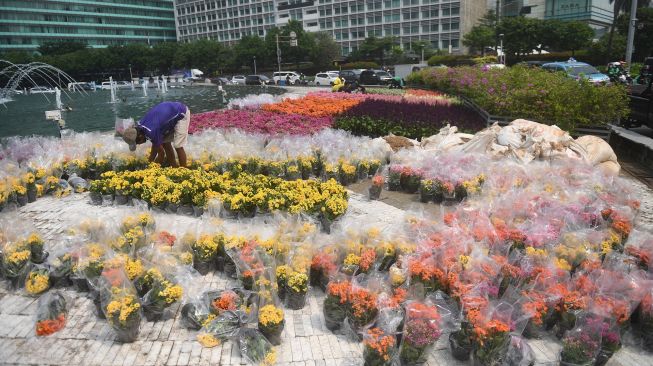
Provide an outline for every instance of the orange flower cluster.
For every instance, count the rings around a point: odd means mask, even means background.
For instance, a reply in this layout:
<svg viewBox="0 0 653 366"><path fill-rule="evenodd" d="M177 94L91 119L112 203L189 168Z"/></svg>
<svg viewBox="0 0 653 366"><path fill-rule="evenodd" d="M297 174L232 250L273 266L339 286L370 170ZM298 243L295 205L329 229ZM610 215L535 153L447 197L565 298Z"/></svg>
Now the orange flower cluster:
<svg viewBox="0 0 653 366"><path fill-rule="evenodd" d="M443 96L443 94L435 91L426 90L418 89L408 89L406 92L407 96L408 95L423 97L436 97Z"/></svg>
<svg viewBox="0 0 653 366"><path fill-rule="evenodd" d="M420 302L412 302L407 306L406 310L408 319L414 320L415 319L422 319L427 320L436 321L440 319L440 315L435 306L431 306Z"/></svg>
<svg viewBox="0 0 653 366"><path fill-rule="evenodd" d="M362 288L355 288L357 289L352 289L348 297L351 308L355 317L360 318L368 314L376 309L377 300L377 296L371 292L366 289Z"/></svg>
<svg viewBox="0 0 653 366"><path fill-rule="evenodd" d="M326 250L324 250L315 254L312 259L311 264L311 269L315 271L319 271L325 274L329 274L334 273L337 269L336 258L334 254Z"/></svg>
<svg viewBox="0 0 653 366"><path fill-rule="evenodd" d="M408 269L411 277L416 277L424 281L428 281L437 280L444 286L447 282L447 277L443 271L435 265L434 260L427 260L430 258L421 258L417 257L409 259L409 265Z"/></svg>
<svg viewBox="0 0 653 366"><path fill-rule="evenodd" d="M538 326L543 324L543 317L546 315L548 308L546 304L545 297L540 293L533 291L523 291L522 294L528 300L522 304L522 309L526 315L531 316L531 320L534 324Z"/></svg>
<svg viewBox="0 0 653 366"><path fill-rule="evenodd" d="M321 117L334 116L340 114L357 105L363 100L359 98L336 99L318 95L309 95L302 98L296 99L286 99L280 103L270 104L265 104L262 108L267 111L286 114L297 114L314 117Z"/></svg>
<svg viewBox="0 0 653 366"><path fill-rule="evenodd" d="M157 234L156 241L157 244L165 245L169 246L173 246L176 240L176 236L166 231L162 231Z"/></svg>
<svg viewBox="0 0 653 366"><path fill-rule="evenodd" d="M362 251L360 258L359 266L362 271L367 272L371 267L374 263L376 259L376 252L373 248L369 248Z"/></svg>
<svg viewBox="0 0 653 366"><path fill-rule="evenodd" d="M45 336L50 335L64 328L66 321L65 316L62 312L54 319L48 319L42 320L37 322L36 327L36 336Z"/></svg>
<svg viewBox="0 0 653 366"><path fill-rule="evenodd" d="M381 329L377 328L371 328L367 333L367 337L365 337L364 344L368 347L372 349L380 356L386 361L390 361L390 351L394 346L395 348L396 340L395 336L386 335Z"/></svg>
<svg viewBox="0 0 653 366"><path fill-rule="evenodd" d="M495 319L493 319L488 322L482 326L477 324L474 328L474 333L477 340L479 344L483 345L485 341L496 336L502 336L510 331L510 327L505 323Z"/></svg>
<svg viewBox="0 0 653 366"><path fill-rule="evenodd" d="M221 293L219 297L213 301L212 305L219 313L230 310L236 310L238 306L238 303L240 300L239 296L233 291L226 291Z"/></svg>
<svg viewBox="0 0 653 366"><path fill-rule="evenodd" d="M593 306L595 307L597 312L608 314L616 320L618 324L622 324L627 321L630 315L630 306L628 302L624 300L611 297L607 296L602 296L600 295L593 298Z"/></svg>
<svg viewBox="0 0 653 366"><path fill-rule="evenodd" d="M337 282L335 281L330 281L327 286L327 294L336 297L340 299L340 303L343 304L348 301L349 293L351 290L351 283L348 281Z"/></svg>

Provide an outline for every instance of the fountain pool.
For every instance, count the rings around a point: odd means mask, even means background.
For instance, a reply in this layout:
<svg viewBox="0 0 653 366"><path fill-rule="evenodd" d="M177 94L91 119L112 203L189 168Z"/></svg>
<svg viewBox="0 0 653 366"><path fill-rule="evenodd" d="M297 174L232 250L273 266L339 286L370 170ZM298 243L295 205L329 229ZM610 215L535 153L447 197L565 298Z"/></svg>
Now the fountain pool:
<svg viewBox="0 0 653 366"><path fill-rule="evenodd" d="M169 88L165 95L155 88L150 88L146 97L141 90L116 90L116 103L111 103L111 92L107 90L83 93L63 92L61 97L64 108L62 116L66 123L66 127L75 131L106 131L114 129L115 118L134 118L137 122L148 109L162 101L179 101L188 105L192 113L204 112L226 107L218 87L208 86L193 86L182 88ZM4 106L0 103L0 137L38 135L47 135L58 136L58 127L55 121L46 121L44 111L56 109L55 98L38 95L12 95L13 100ZM275 95L283 94L284 90L276 87L242 86L224 86L228 99L241 98L249 94L269 93ZM73 111L65 111L66 107L70 107Z"/></svg>

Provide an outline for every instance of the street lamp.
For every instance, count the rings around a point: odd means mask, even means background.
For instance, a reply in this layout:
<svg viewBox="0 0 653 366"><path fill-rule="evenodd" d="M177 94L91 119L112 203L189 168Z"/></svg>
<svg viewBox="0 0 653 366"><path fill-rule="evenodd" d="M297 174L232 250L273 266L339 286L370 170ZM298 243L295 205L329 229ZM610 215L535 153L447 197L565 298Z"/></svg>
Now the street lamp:
<svg viewBox="0 0 653 366"><path fill-rule="evenodd" d="M501 54L500 59L500 63L505 65L505 54L503 46L503 39L504 35L502 32L500 35L499 33L500 43ZM498 52L497 53L498 55Z"/></svg>
<svg viewBox="0 0 653 366"><path fill-rule="evenodd" d="M254 72L255 76L257 74L256 61L256 56L253 56Z"/></svg>

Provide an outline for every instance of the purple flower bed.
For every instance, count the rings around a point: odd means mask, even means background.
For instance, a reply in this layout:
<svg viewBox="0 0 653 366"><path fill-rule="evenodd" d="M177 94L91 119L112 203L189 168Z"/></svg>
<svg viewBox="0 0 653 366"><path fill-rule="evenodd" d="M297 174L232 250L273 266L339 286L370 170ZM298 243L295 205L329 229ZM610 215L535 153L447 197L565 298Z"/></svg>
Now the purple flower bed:
<svg viewBox="0 0 653 366"><path fill-rule="evenodd" d="M414 138L432 135L438 133L439 129L449 124L456 126L462 131L475 132L485 128L485 123L477 113L460 104L445 102L440 103L416 102L409 103L399 100L394 101L389 98L369 98L352 108L336 119L336 127L351 131L352 133L373 136L383 136L391 132L398 135Z"/></svg>

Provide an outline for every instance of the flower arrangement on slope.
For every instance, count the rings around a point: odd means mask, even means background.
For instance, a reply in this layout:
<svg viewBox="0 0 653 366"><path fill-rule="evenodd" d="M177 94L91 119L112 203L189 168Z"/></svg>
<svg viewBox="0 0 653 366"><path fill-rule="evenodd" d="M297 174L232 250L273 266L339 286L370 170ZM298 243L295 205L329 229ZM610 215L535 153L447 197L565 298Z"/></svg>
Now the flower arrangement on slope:
<svg viewBox="0 0 653 366"><path fill-rule="evenodd" d="M269 134L297 134L302 135L315 133L322 129L331 127L333 123L332 117L328 115L320 116L316 116L293 113L281 114L270 111L238 110L220 110L195 114L192 115L189 130L190 134L213 128L220 128L224 129L235 128L250 132L264 133Z"/></svg>
<svg viewBox="0 0 653 366"><path fill-rule="evenodd" d="M325 117L338 115L348 110L354 106L360 103L362 98L354 96L350 96L343 98L335 98L329 95L325 95L321 93L309 94L302 98L296 99L284 99L281 103L267 104L262 107L263 110L273 112L287 114L297 114L314 117Z"/></svg>

